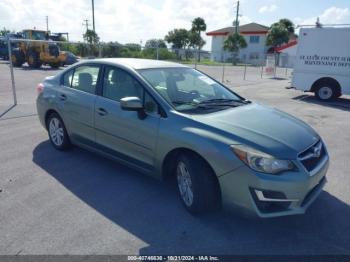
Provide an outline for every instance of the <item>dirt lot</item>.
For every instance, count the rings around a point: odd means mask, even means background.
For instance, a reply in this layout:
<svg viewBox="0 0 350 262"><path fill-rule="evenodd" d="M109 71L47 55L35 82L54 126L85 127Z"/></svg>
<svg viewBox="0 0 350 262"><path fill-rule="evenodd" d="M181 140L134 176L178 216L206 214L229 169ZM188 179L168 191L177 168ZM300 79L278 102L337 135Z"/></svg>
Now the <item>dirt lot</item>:
<svg viewBox="0 0 350 262"><path fill-rule="evenodd" d="M296 116L307 122L319 132L328 147L331 159L327 186L305 215L261 220L248 219L235 213L221 212L201 217L193 217L184 210L172 187L144 176L124 166L78 148L66 153L58 152L49 144L46 132L40 125L35 111L36 84L46 76L55 74L56 70L47 69L31 70L24 68L15 70L18 105L10 109L12 102L8 64L0 63L0 255L7 254L350 254L350 174L350 97L346 96L331 103L320 103L311 95L287 88L289 81L282 70L277 81L266 76L262 79L258 68L250 69L243 81L242 68L227 67L225 71L225 83L243 96L280 109ZM198 69L221 80L223 68L202 66Z"/></svg>

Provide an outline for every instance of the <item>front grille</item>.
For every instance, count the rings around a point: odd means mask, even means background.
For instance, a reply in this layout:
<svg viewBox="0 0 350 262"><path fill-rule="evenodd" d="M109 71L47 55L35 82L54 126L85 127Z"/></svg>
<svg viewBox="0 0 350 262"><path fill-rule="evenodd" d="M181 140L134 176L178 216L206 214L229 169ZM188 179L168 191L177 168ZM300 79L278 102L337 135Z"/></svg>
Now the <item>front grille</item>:
<svg viewBox="0 0 350 262"><path fill-rule="evenodd" d="M322 160L326 153L325 148L322 142L322 141L317 142L317 143L306 150L304 152L300 153L298 157L302 164L303 164L307 171L312 171L319 163ZM319 152L316 151L320 150L319 151Z"/></svg>

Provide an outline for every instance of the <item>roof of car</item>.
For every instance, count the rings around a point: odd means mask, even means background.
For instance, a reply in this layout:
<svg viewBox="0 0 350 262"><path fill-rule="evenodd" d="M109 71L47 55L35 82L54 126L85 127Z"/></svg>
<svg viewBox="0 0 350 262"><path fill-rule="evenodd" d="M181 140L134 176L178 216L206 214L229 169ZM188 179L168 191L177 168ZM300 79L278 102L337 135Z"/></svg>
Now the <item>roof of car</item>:
<svg viewBox="0 0 350 262"><path fill-rule="evenodd" d="M164 61L147 59L125 58L103 58L103 59L83 60L86 62L94 62L112 64L120 65L128 67L134 69L141 69L156 68L183 67L187 67L187 66L177 63L170 62Z"/></svg>

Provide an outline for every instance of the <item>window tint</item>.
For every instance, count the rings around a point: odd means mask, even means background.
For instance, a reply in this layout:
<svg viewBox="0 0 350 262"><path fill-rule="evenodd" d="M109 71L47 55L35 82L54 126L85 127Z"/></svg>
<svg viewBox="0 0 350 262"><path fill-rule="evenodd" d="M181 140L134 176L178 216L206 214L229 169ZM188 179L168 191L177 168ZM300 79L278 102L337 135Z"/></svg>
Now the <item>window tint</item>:
<svg viewBox="0 0 350 262"><path fill-rule="evenodd" d="M74 71L75 70L72 70L68 71L68 72L64 74L63 81L63 85L69 87L71 87L72 79Z"/></svg>
<svg viewBox="0 0 350 262"><path fill-rule="evenodd" d="M158 113L158 106L154 99L146 92L145 91L144 104L144 108L146 112L151 113Z"/></svg>
<svg viewBox="0 0 350 262"><path fill-rule="evenodd" d="M79 90L93 94L95 94L96 86L99 72L100 68L99 66L89 65L91 66L83 66L75 68L72 80L71 87ZM69 79L69 75L67 78Z"/></svg>
<svg viewBox="0 0 350 262"><path fill-rule="evenodd" d="M122 98L127 97L138 97L143 101L143 87L131 76L126 72L120 69L112 67L107 67L105 72L104 81L103 96L113 100L118 101Z"/></svg>

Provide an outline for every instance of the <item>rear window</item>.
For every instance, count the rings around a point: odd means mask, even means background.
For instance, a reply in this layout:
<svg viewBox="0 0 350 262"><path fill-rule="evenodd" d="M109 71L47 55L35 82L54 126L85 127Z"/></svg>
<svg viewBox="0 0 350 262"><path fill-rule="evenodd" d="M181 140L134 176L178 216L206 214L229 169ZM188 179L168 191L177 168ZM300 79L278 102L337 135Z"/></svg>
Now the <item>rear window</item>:
<svg viewBox="0 0 350 262"><path fill-rule="evenodd" d="M62 82L64 86L68 87L89 93L94 94L95 94L98 78L100 67L101 66L95 65L84 65L75 68L67 72L63 75L63 79Z"/></svg>

